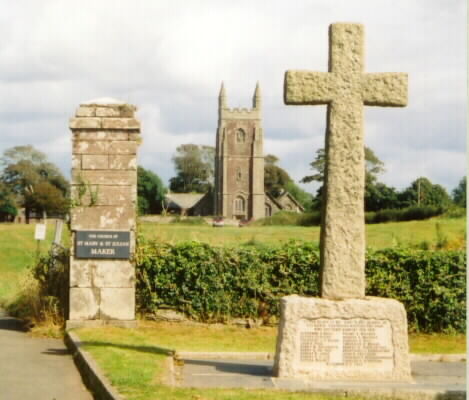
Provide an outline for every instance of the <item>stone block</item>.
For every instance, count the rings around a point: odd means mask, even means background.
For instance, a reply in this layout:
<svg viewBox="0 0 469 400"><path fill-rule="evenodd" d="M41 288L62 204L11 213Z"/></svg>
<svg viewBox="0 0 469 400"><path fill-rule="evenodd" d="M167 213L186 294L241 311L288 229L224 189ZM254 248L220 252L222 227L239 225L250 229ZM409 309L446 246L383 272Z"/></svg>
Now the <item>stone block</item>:
<svg viewBox="0 0 469 400"><path fill-rule="evenodd" d="M109 159L108 155L102 155L92 154L94 155L87 154L83 154L82 159L82 169L85 170L107 170L109 167Z"/></svg>
<svg viewBox="0 0 469 400"><path fill-rule="evenodd" d="M74 129L100 129L102 126L102 119L100 118L96 118L90 117L88 118L72 118L70 119L69 128L73 130Z"/></svg>
<svg viewBox="0 0 469 400"><path fill-rule="evenodd" d="M89 320L98 319L99 315L100 293L99 289L91 288L75 288L70 288L69 311L69 320Z"/></svg>
<svg viewBox="0 0 469 400"><path fill-rule="evenodd" d="M74 140L102 140L117 141L121 140L125 141L129 140L129 132L125 131L78 131L73 131L73 136Z"/></svg>
<svg viewBox="0 0 469 400"><path fill-rule="evenodd" d="M109 150L108 151L111 156L113 154L118 155L136 155L138 149L139 143L136 141L118 141L114 142L111 142L109 146Z"/></svg>
<svg viewBox="0 0 469 400"><path fill-rule="evenodd" d="M118 260L88 259L86 260L72 259L70 266L70 287L117 288L133 288L135 280L135 269L129 260Z"/></svg>
<svg viewBox="0 0 469 400"><path fill-rule="evenodd" d="M96 111L95 107L91 106L80 106L77 111L76 113L76 117L95 117L96 115Z"/></svg>
<svg viewBox="0 0 469 400"><path fill-rule="evenodd" d="M85 206L120 206L124 204L132 207L135 200L136 186L120 186L98 185L94 185L86 186L84 194L82 194L80 200L78 197L79 185L71 185L71 196L78 205ZM93 198L94 196L93 202L90 192L94 193Z"/></svg>
<svg viewBox="0 0 469 400"><path fill-rule="evenodd" d="M99 117L120 117L120 111L118 107L105 107L99 106L101 107L96 107L96 116Z"/></svg>
<svg viewBox="0 0 469 400"><path fill-rule="evenodd" d="M110 155L109 158L109 168L111 169L122 170L136 170L137 168L137 163L136 156L134 155Z"/></svg>
<svg viewBox="0 0 469 400"><path fill-rule="evenodd" d="M109 150L110 143L109 141L89 140L74 140L72 147L73 154L92 154L103 155L107 154Z"/></svg>
<svg viewBox="0 0 469 400"><path fill-rule="evenodd" d="M103 288L101 291L100 319L107 320L131 320L135 319L135 288Z"/></svg>
<svg viewBox="0 0 469 400"><path fill-rule="evenodd" d="M104 118L102 121L102 125L103 129L111 129L111 130L115 129L120 130L140 130L140 123L137 119L133 118Z"/></svg>
<svg viewBox="0 0 469 400"><path fill-rule="evenodd" d="M333 300L318 298L308 298L292 295L281 298L281 312L274 368L274 374L281 378L299 378L317 381L321 380L362 381L368 380L379 381L412 382L408 349L406 312L403 305L396 300L372 297L361 299Z"/></svg>
<svg viewBox="0 0 469 400"><path fill-rule="evenodd" d="M137 181L137 175L135 171L115 170L106 170L102 171L84 170L80 171L74 170L72 174L73 183L85 182L86 184L105 185L123 185L127 186L132 185L136 185Z"/></svg>
<svg viewBox="0 0 469 400"><path fill-rule="evenodd" d="M135 229L135 204L124 205L118 207L114 206L73 207L71 211L71 225L73 230L94 230L98 229L121 230L131 230Z"/></svg>
<svg viewBox="0 0 469 400"><path fill-rule="evenodd" d="M81 155L78 154L74 155L76 154L72 155L72 169L76 169L77 170L81 169Z"/></svg>

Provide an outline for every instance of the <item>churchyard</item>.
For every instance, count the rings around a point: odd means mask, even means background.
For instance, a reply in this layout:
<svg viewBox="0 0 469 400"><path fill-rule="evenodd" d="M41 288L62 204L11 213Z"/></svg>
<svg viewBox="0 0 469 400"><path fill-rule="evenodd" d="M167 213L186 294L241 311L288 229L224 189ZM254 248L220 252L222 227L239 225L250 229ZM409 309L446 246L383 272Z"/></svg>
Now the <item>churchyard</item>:
<svg viewBox="0 0 469 400"><path fill-rule="evenodd" d="M329 72L289 71L285 72L284 103L294 105L327 104L326 155L321 232L318 227L253 226L220 228L179 223L161 224L139 221L136 212L137 176L137 156L140 139L140 123L134 114L136 106L106 97L80 104L69 124L72 134L72 164L70 230L63 239L64 249L46 254L54 230L48 229L47 239L35 243L32 226L2 225L1 262L5 265L0 276L0 300L9 312L24 318L47 334L66 335L67 343L81 341L82 348L90 353L111 383L127 399L179 398L206 399L337 399L337 391L354 400L365 398L348 392L350 385L367 390L369 385L412 390L413 384L429 385L415 374L415 353L446 353L437 360L447 362L447 354L465 352L465 218L436 218L424 221L365 226L364 106L407 106L407 73L365 73L364 63L364 27L359 24L332 24L329 29ZM227 374L212 374L212 389L180 388L190 356L177 356L184 352L236 352L235 361L244 352L267 352L269 363L263 388L293 388L295 393L271 390L220 389L217 381ZM246 215L245 198L239 195L231 202L238 216L272 215L264 212L263 184L257 184L255 207ZM452 384L438 382L432 388L436 400L441 390L462 396L464 383L459 372ZM255 125L247 122L244 128L252 133L261 155L262 134ZM239 128L236 133L239 146L245 146L246 132ZM298 390L305 381L313 391L324 393L304 393ZM216 209L227 210L224 192ZM212 364L210 356L200 356L202 366ZM256 87L254 108L260 107L260 93ZM222 113L231 113L220 95ZM245 183L241 169L234 179ZM263 158L256 153L256 163L262 166ZM219 134L225 138L225 129L220 127ZM209 378L199 373L199 382ZM248 118L259 120L257 112Z"/></svg>

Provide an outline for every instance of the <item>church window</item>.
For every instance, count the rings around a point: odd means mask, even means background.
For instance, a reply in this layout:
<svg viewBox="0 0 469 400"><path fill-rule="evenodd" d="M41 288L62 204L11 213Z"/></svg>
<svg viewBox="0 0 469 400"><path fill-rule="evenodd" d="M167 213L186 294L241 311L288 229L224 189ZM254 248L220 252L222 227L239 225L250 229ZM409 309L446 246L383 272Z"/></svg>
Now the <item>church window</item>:
<svg viewBox="0 0 469 400"><path fill-rule="evenodd" d="M272 207L268 204L266 202L265 207L265 216L268 217L272 216Z"/></svg>
<svg viewBox="0 0 469 400"><path fill-rule="evenodd" d="M242 174L241 169L239 166L236 170L236 179L237 181L241 181L242 179Z"/></svg>
<svg viewBox="0 0 469 400"><path fill-rule="evenodd" d="M234 205L235 213L243 213L245 210L245 201L243 197L239 196L235 198Z"/></svg>
<svg viewBox="0 0 469 400"><path fill-rule="evenodd" d="M236 139L238 143L244 143L246 139L246 135L243 129L238 129L236 133Z"/></svg>

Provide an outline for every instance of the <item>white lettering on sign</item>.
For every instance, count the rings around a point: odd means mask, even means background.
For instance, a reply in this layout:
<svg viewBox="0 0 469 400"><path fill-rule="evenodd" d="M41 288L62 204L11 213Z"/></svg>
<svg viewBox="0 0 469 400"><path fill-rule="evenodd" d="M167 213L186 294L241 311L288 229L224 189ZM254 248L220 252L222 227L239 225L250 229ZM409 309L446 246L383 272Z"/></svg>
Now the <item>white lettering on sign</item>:
<svg viewBox="0 0 469 400"><path fill-rule="evenodd" d="M383 372L390 372L394 367L394 360L391 323L387 320L369 319L332 319L323 318L311 320L299 320L299 341L300 345L299 358L300 363L308 368L319 368L323 367L332 368L336 371L360 371L370 369L377 369Z"/></svg>

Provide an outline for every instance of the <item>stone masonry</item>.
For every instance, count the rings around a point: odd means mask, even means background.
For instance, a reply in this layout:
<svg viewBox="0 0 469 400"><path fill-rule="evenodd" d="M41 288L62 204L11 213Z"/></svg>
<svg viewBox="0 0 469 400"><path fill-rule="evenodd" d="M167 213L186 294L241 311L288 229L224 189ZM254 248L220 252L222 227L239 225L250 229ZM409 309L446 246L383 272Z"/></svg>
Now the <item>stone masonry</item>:
<svg viewBox="0 0 469 400"><path fill-rule="evenodd" d="M140 122L133 117L136 107L113 99L106 98L83 103L79 107L74 118L70 119L70 126L73 136L72 173L71 195L72 199L71 226L73 242L77 231L91 231L104 232L114 231L130 232L130 258L126 259L77 258L73 245L70 266L70 300L68 328L83 325L96 325L107 323L130 326L135 319L135 269L132 259L135 246L137 183L137 151L140 141Z"/></svg>
<svg viewBox="0 0 469 400"><path fill-rule="evenodd" d="M287 71L285 77L284 96L286 104L304 105L327 104L326 160L321 231L321 298L309 298L290 296L282 298L279 330L274 368L274 373L281 378L308 378L312 380L338 380L411 381L406 312L402 304L392 299L365 297L365 235L364 202L365 169L363 127L363 105L386 106L405 106L407 102L407 75L402 73L364 74L364 30L362 24L331 24L329 32L329 72Z"/></svg>
<svg viewBox="0 0 469 400"><path fill-rule="evenodd" d="M215 205L214 210L215 214L229 218L244 219L256 219L265 217L264 167L263 144L263 132L261 122L261 97L259 85L257 85L254 93L252 109L246 109L228 108L225 89L223 83L219 95L219 115L216 144L215 169Z"/></svg>

